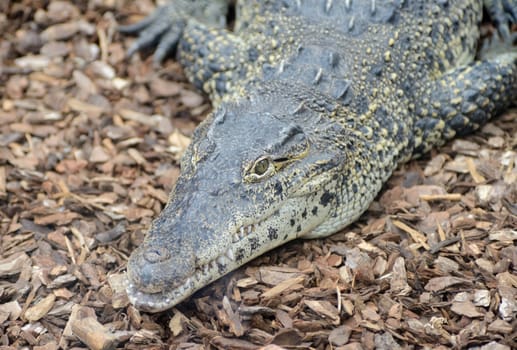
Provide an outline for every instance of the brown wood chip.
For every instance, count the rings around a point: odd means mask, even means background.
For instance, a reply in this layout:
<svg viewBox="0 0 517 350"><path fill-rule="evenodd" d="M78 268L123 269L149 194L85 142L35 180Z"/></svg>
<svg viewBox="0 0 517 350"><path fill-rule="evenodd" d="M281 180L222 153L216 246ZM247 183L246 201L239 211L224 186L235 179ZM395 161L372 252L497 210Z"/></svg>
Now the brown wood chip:
<svg viewBox="0 0 517 350"><path fill-rule="evenodd" d="M315 312L322 317L330 320L332 324L337 325L340 323L339 313L336 307L326 300L321 301L319 300L305 300L304 303L311 309Z"/></svg>
<svg viewBox="0 0 517 350"><path fill-rule="evenodd" d="M118 25L138 22L154 10L156 1L142 0L26 1L0 1L0 228L0 350L29 349L47 350L88 348L161 349L201 350L206 349L398 349L517 349L515 337L517 242L517 110L509 109L471 135L460 137L396 169L378 196L359 220L338 233L322 239L293 241L267 253L197 292L174 309L152 314L131 306L126 293L126 267L129 255L141 244L154 218L163 209L180 173L180 158L191 141L194 129L212 110L207 98L188 83L180 64L171 56L156 67L149 53L138 53L129 58L125 54L137 37L118 33ZM482 32L494 32L490 24L483 24Z"/></svg>
<svg viewBox="0 0 517 350"><path fill-rule="evenodd" d="M262 297L268 299L266 298L271 298L281 294L288 289L293 286L300 283L304 282L305 278L305 276L298 276L283 281L277 285L275 287L271 288L262 294Z"/></svg>

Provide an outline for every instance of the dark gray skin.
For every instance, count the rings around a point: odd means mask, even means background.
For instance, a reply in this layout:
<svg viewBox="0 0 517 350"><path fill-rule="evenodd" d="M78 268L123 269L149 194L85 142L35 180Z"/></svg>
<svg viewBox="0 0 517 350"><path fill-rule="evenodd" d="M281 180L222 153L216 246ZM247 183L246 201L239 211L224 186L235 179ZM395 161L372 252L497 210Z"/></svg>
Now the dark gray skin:
<svg viewBox="0 0 517 350"><path fill-rule="evenodd" d="M364 212L398 164L422 154L456 136L474 130L517 100L517 54L509 46L506 53L494 53L481 60L475 60L483 0L432 1L258 1L238 1L234 33L223 29L226 1L176 1L143 23L125 28L127 32L142 32L131 51L135 51L160 37L157 56L160 60L170 47L174 47L189 79L212 99L215 111L197 130L181 164L182 173L166 207L151 227L143 244L133 252L128 263L128 297L137 307L149 311L159 311L172 307L209 283L269 250L296 238L325 237L352 223ZM499 24L503 36L508 37L507 22L517 18L517 1L490 1L483 2Z"/></svg>
<svg viewBox="0 0 517 350"><path fill-rule="evenodd" d="M336 208L340 207L337 196L330 194L343 190L340 182L328 174L334 174L341 179L345 173L343 168L347 158L346 146L355 136L349 135L343 127L330 121L326 115L339 106L329 103L323 106L299 106L305 99L299 96L289 96L282 91L282 103L267 95L257 94L237 103L223 103L196 131L182 162L182 175L178 181L167 206L153 224L143 245L134 251L128 265L129 278L145 288L139 289L147 294L146 304L152 303L152 310L160 308L164 300L159 291L181 287L189 276L199 275L197 279L192 279L182 291L194 292L196 283L207 283L213 279L213 275L223 275L275 246L304 235L314 229L328 216L336 215ZM266 154L271 161L272 175L257 179L253 169L256 160L262 159ZM240 227L260 223L250 232L246 231L244 237L237 237ZM268 92L288 86L272 84L267 86ZM176 232L165 240L160 232ZM222 251L218 247L231 248L231 253ZM256 132L249 133L249 125L254 125ZM154 300L148 297L153 294L159 297ZM285 219L292 223L286 228ZM138 307L140 296L134 301ZM226 218L222 227L220 218ZM362 157L358 153L354 158ZM338 138L343 140L336 144Z"/></svg>

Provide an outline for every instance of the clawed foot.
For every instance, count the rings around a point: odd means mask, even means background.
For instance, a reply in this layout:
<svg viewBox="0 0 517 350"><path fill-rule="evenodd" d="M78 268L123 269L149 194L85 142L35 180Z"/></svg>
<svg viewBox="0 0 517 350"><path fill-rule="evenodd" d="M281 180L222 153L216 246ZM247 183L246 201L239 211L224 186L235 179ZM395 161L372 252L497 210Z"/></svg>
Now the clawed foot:
<svg viewBox="0 0 517 350"><path fill-rule="evenodd" d="M199 1L184 1L178 0L167 5L157 8L154 13L137 23L118 27L119 31L126 34L138 34L138 38L127 51L127 56L131 56L136 52L146 48L156 46L153 58L154 63L160 63L167 55L167 54L175 49L189 20L195 19L214 27L224 27L226 23L227 2L221 0Z"/></svg>
<svg viewBox="0 0 517 350"><path fill-rule="evenodd" d="M512 35L510 32L510 25L517 23L517 2L514 0L485 0L485 6L490 16L498 30L504 41L512 41Z"/></svg>
<svg viewBox="0 0 517 350"><path fill-rule="evenodd" d="M156 9L154 13L137 23L118 27L119 31L126 34L138 34L138 38L130 47L127 52L128 57L140 50L157 45L153 56L154 63L160 63L167 55L170 51L174 50L179 40L186 25L186 17L177 10L173 4L160 7Z"/></svg>
<svg viewBox="0 0 517 350"><path fill-rule="evenodd" d="M490 59L495 58L502 55L512 55L517 61L517 47L513 44L517 43L517 32L508 33L508 37L504 38L503 34L499 35L494 31L493 35L486 38L482 40L482 44L479 50L478 55L478 59Z"/></svg>

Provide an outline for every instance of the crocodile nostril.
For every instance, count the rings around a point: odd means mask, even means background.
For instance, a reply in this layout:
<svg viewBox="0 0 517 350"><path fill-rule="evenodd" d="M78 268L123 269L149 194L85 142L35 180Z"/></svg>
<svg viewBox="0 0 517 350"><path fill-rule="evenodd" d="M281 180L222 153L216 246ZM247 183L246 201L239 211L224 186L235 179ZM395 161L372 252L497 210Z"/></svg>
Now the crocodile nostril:
<svg viewBox="0 0 517 350"><path fill-rule="evenodd" d="M144 258L150 263L158 263L163 261L169 259L170 255L169 251L165 248L161 247L157 247L149 250L144 253Z"/></svg>

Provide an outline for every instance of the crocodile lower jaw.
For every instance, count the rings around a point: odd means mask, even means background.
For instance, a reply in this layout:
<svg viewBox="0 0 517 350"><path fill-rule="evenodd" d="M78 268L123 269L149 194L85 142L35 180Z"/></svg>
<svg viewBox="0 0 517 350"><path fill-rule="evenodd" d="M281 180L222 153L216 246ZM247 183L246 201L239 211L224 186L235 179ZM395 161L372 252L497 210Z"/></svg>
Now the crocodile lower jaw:
<svg viewBox="0 0 517 350"><path fill-rule="evenodd" d="M170 308L179 303L201 288L239 267L244 262L236 263L234 250L241 246L245 246L249 244L248 239L258 236L255 230L256 224L252 224L247 226L241 226L239 230L232 235L232 246L225 252L220 255L206 264L196 268L195 272L187 278L177 287L173 289L154 293L143 292L137 285L131 282L130 278L126 278L126 292L131 303L141 310L151 312L159 312ZM246 257L246 261L253 260L254 256L250 257Z"/></svg>
<svg viewBox="0 0 517 350"><path fill-rule="evenodd" d="M183 281L179 286L172 289L154 293L148 293L141 291L128 277L126 280L126 292L131 303L141 310L149 312L159 312L170 308L179 303L191 295L199 289L238 267L240 265L226 257L226 255L223 255L201 267L196 268L195 273Z"/></svg>
<svg viewBox="0 0 517 350"><path fill-rule="evenodd" d="M299 196L286 201L281 207L271 212L263 213L264 217L254 223L244 225L233 231L232 235L228 240L227 246L222 246L217 256L201 266L197 266L194 272L179 283L175 283L175 287L165 285L163 290L155 293L145 292L145 286L142 288L128 277L126 289L130 302L139 309L150 312L158 312L171 308L184 300L198 290L204 287L255 258L291 240L301 237L308 232L312 231L328 218L331 205L322 206L319 199L326 193L324 188L319 192L303 199ZM312 215L304 215L302 208L312 208L316 206L320 209ZM299 225L299 231L290 221L294 218Z"/></svg>
<svg viewBox="0 0 517 350"><path fill-rule="evenodd" d="M130 302L138 309L149 312L157 312L165 310L169 308L173 305L182 301L187 296L191 294L189 291L192 287L192 283L189 277L181 286L180 286L171 291L155 293L148 293L142 292L132 283L127 278L126 292Z"/></svg>

